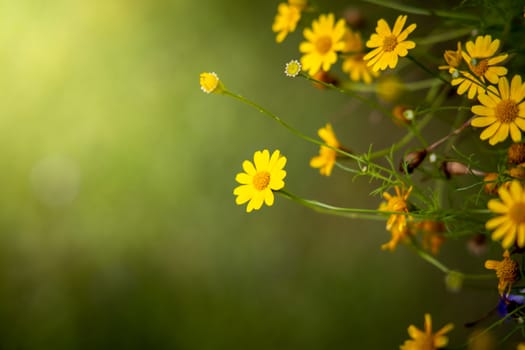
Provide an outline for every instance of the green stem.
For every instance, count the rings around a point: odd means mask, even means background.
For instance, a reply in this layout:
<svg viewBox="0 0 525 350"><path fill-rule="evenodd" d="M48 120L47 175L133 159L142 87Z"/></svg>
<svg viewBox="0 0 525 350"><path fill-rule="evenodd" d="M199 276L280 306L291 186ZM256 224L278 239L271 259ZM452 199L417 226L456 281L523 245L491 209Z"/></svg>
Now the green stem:
<svg viewBox="0 0 525 350"><path fill-rule="evenodd" d="M260 112L268 116L275 121L286 128L292 133L308 142L310 142L320 146L324 146L329 148L335 151L340 154L357 161L362 161L362 159L340 148L335 147L327 144L323 142L308 136L304 134L300 131L287 123L279 117L266 109L252 101L240 95L235 94L227 90L223 90L223 94L234 98L256 109Z"/></svg>
<svg viewBox="0 0 525 350"><path fill-rule="evenodd" d="M387 0L361 0L361 1L385 7L408 13L420 15L435 16L453 19L457 19L475 22L479 22L479 18L475 16L467 14L462 13L439 10L430 10L402 4L394 2Z"/></svg>
<svg viewBox="0 0 525 350"><path fill-rule="evenodd" d="M348 208L338 207L324 203L314 200L304 199L290 193L285 190L280 190L276 192L287 198L316 211L341 216L353 218L367 219L372 220L386 220L386 215L390 214L389 212L370 209ZM395 214L404 214L399 212Z"/></svg>
<svg viewBox="0 0 525 350"><path fill-rule="evenodd" d="M471 108L472 107L460 106L442 106L444 107L428 108L423 110L415 111L415 116L429 113L440 112L438 111L454 110L458 111L465 110L470 110Z"/></svg>
<svg viewBox="0 0 525 350"><path fill-rule="evenodd" d="M435 258L415 245L415 244L412 243L408 245L411 248L422 258L437 268L441 271L446 274L450 273L452 270L447 267ZM458 273L463 276L464 275L456 271L456 273Z"/></svg>
<svg viewBox="0 0 525 350"><path fill-rule="evenodd" d="M408 58L413 62L420 68L426 72L430 75L439 79L445 83L445 84L449 84L449 82L440 75L435 72L431 70L427 67L418 61L416 58L409 54L409 55L405 56Z"/></svg>
<svg viewBox="0 0 525 350"><path fill-rule="evenodd" d="M383 114L391 116L391 112L389 111L379 104L375 102L370 99L366 98L355 93L354 91L339 87L332 84L328 83L318 80L303 72L302 71L300 75L310 81L314 82L323 86L337 91L355 98L371 107L371 108L376 109L382 112Z"/></svg>
<svg viewBox="0 0 525 350"><path fill-rule="evenodd" d="M419 81L413 82L403 83L403 89L409 91L416 91L426 89L434 86L437 84L442 84L441 80L430 78L432 79L427 79ZM344 90L352 91L368 93L377 92L377 84L370 84L358 83L349 81L347 82L343 82L341 86Z"/></svg>

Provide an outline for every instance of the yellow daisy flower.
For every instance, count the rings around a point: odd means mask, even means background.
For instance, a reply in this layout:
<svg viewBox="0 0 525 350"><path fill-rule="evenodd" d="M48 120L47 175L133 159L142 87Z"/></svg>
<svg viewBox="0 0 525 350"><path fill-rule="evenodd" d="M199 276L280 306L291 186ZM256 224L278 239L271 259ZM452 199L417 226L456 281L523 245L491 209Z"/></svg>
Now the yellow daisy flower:
<svg viewBox="0 0 525 350"><path fill-rule="evenodd" d="M512 80L509 88L509 83L506 77L503 77L499 80L497 94L490 90L485 94L478 95L478 99L481 105L472 106L471 111L478 116L471 121L471 125L475 127L486 127L480 135L481 140L489 139L489 143L492 145L506 140L509 134L514 142L519 142L521 139L521 133L525 128L525 102L521 102L525 97L525 86L520 75L515 75Z"/></svg>
<svg viewBox="0 0 525 350"><path fill-rule="evenodd" d="M498 285L498 291L501 296L509 294L511 290L512 284L518 280L520 276L519 268L519 264L514 260L510 258L510 254L507 249L503 254L503 260L499 261L493 260L487 260L484 265L486 269L495 270L497 276L499 280Z"/></svg>
<svg viewBox="0 0 525 350"><path fill-rule="evenodd" d="M274 20L272 27L272 31L278 33L276 37L276 42L279 43L283 42L287 35L291 32L295 31L297 24L301 17L301 9L297 6L291 5L284 3L280 3L278 6L278 12Z"/></svg>
<svg viewBox="0 0 525 350"><path fill-rule="evenodd" d="M336 24L334 15L331 13L326 15L322 14L318 19L313 21L312 25L312 29L308 28L304 29L303 34L307 41L301 43L299 49L304 55L300 58L303 69L311 75L315 74L320 70L328 71L332 65L337 61L337 51L342 51L346 45L343 39L345 32L345 24L344 19L339 19Z"/></svg>
<svg viewBox="0 0 525 350"><path fill-rule="evenodd" d="M402 15L397 18L392 31L388 24L384 19L380 19L377 24L376 33L372 34L369 41L368 39L366 46L373 49L364 57L364 61L368 61L368 65L373 67L374 71L384 70L388 67L395 68L398 61L398 57L403 57L408 54L408 50L413 48L417 45L412 41L406 41L409 34L415 30L417 24L412 24L403 30L407 17L406 15Z"/></svg>
<svg viewBox="0 0 525 350"><path fill-rule="evenodd" d="M401 350L434 350L445 347L448 343L448 337L444 335L452 330L454 326L452 323L447 324L434 334L432 332L432 320L430 314L424 314L425 322L424 326L425 330L423 331L411 324L408 328L408 333L413 340L407 340L400 347Z"/></svg>
<svg viewBox="0 0 525 350"><path fill-rule="evenodd" d="M459 71L459 77L455 77L450 83L454 86L458 86L457 92L460 96L468 90L467 98L472 99L479 94L485 93L485 88L486 80L493 84L497 84L500 78L507 74L507 68L496 65L506 59L509 55L505 54L494 56L499 48L501 42L497 39L493 40L489 34L484 36L478 36L475 41L468 41L465 46L466 51L461 51L462 56L469 68L470 72L464 71Z"/></svg>
<svg viewBox="0 0 525 350"><path fill-rule="evenodd" d="M386 224L386 230L390 231L392 235L392 239L381 247L384 250L389 250L393 251L396 247L399 241L405 238L409 234L409 230L407 228L407 215L403 214L391 214ZM401 190L398 186L395 186L396 195L394 196L387 192L382 193L387 202L381 203L379 209L381 211L408 213L408 209L407 200L412 190L411 186L406 192Z"/></svg>
<svg viewBox="0 0 525 350"><path fill-rule="evenodd" d="M247 212L260 209L263 203L271 207L274 202L274 196L273 191L280 190L285 186L284 179L287 171L283 170L287 160L286 157L280 155L280 150L275 150L270 157L270 151L266 150L254 152L254 163L247 160L243 162L243 168L244 172L237 174L235 180L242 185L234 189L233 194L236 195L236 204L241 205L248 202L246 209Z"/></svg>
<svg viewBox="0 0 525 350"><path fill-rule="evenodd" d="M499 199L491 199L488 203L488 208L493 212L500 215L487 221L485 226L489 230L494 230L492 237L493 240L499 240L503 238L502 245L505 249L509 248L516 242L519 248L525 247L525 191L518 180L513 180L509 186L500 186L498 190Z"/></svg>
<svg viewBox="0 0 525 350"><path fill-rule="evenodd" d="M495 55L499 48L500 44L500 40L498 39L493 40L489 34L484 36L478 36L475 41L468 41L465 46L466 51L462 51L462 55L465 61L469 65L469 69L484 83L486 78L491 84L497 84L500 77L507 74L507 68L496 65L504 60L509 56L506 54Z"/></svg>
<svg viewBox="0 0 525 350"><path fill-rule="evenodd" d="M331 173L336 160L337 153L335 150L325 146L320 146L319 156L313 157L310 161L310 166L314 168L320 168L320 175L330 176ZM331 146L335 148L340 148L341 146L336 136L330 123L327 123L325 127L318 130L318 135L326 144Z"/></svg>

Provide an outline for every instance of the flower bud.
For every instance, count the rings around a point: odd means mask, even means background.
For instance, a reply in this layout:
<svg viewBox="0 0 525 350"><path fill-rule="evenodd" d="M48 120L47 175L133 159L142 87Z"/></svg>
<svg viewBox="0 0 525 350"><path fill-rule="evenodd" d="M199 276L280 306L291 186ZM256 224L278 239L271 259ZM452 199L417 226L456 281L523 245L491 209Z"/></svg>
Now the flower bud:
<svg viewBox="0 0 525 350"><path fill-rule="evenodd" d="M405 156L399 166L399 171L404 172L406 167L406 169L407 173L410 174L422 163L425 158L427 154L427 150L426 149L422 149L422 150L412 152Z"/></svg>
<svg viewBox="0 0 525 350"><path fill-rule="evenodd" d="M496 173L487 173L483 180L485 182L484 189L485 193L493 195L496 195L498 192L498 183L497 185L498 174Z"/></svg>

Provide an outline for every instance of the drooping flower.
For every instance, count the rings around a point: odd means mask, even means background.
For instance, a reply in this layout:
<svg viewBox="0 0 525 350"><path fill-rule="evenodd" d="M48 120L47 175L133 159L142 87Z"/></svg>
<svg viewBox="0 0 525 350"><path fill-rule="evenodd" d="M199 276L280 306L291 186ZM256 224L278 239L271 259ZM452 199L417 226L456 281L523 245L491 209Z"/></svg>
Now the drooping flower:
<svg viewBox="0 0 525 350"><path fill-rule="evenodd" d="M457 42L457 50L446 50L444 54L444 58L447 64L447 65L437 67L441 70L448 70L450 74L455 75L453 74L457 74L457 70L460 65L462 61L462 53L461 42Z"/></svg>
<svg viewBox="0 0 525 350"><path fill-rule="evenodd" d="M489 139L489 143L492 145L506 140L509 134L514 142L520 142L522 130L525 130L525 102L521 102L525 99L525 86L520 75L515 75L512 79L509 88L509 82L505 76L499 80L497 93L488 90L486 94L478 94L478 99L481 105L472 106L471 111L478 116L471 120L471 125L475 127L486 127L480 135L481 140Z"/></svg>
<svg viewBox="0 0 525 350"><path fill-rule="evenodd" d="M441 246L446 240L444 234L446 230L445 224L441 221L429 220L424 220L419 222L414 225L417 230L422 233L423 237L422 240L422 244L424 249L431 252L434 256L438 254Z"/></svg>
<svg viewBox="0 0 525 350"><path fill-rule="evenodd" d="M303 34L307 41L301 43L299 49L304 55L300 58L304 70L308 71L310 75L314 75L320 70L328 71L332 65L337 61L337 52L343 50L345 46L345 42L343 39L345 32L345 23L343 19L339 19L336 24L334 14L330 13L326 15L322 14L317 20L313 20L312 29L308 28L304 29Z"/></svg>
<svg viewBox="0 0 525 350"><path fill-rule="evenodd" d="M248 160L244 161L242 165L244 172L238 173L235 179L240 185L234 189L233 194L236 195L236 204L241 205L248 202L246 209L247 212L260 209L263 203L271 207L274 202L274 191L282 189L285 185L284 180L286 173L284 169L287 159L281 155L279 150L275 150L271 156L268 150L256 151L253 158L254 162Z"/></svg>
<svg viewBox="0 0 525 350"><path fill-rule="evenodd" d="M507 249L515 243L520 248L525 247L525 192L518 180L513 180L509 186L500 186L498 190L499 199L491 199L488 203L488 208L493 212L500 215L487 221L485 226L489 230L494 230L492 237L493 241L502 239L502 246Z"/></svg>
<svg viewBox="0 0 525 350"><path fill-rule="evenodd" d="M401 350L434 350L445 347L448 343L448 337L444 335L449 332L454 328L452 323L447 324L435 333L432 333L432 322L431 315L427 313L425 316L424 331L419 329L413 325L408 326L408 333L412 340L407 340L400 347Z"/></svg>
<svg viewBox="0 0 525 350"><path fill-rule="evenodd" d="M382 202L378 210L392 212L400 212L400 214L391 214L386 224L386 230L390 231L392 235L391 241L388 242L380 247L385 251L387 249L393 251L400 240L408 236L409 232L407 228L407 213L409 212L408 207L407 200L412 190L412 186L406 191L402 190L397 186L395 186L396 195L394 196L387 192L383 192L383 196L387 202Z"/></svg>
<svg viewBox="0 0 525 350"><path fill-rule="evenodd" d="M416 45L413 41L406 41L409 34L415 30L417 24L412 24L403 30L407 17L406 15L401 15L397 18L392 30L384 19L381 19L377 22L376 33L372 34L369 41L368 39L366 46L373 49L364 58L368 65L373 67L374 71L384 70L388 67L395 68L398 62L398 58L406 56L409 49L413 49Z"/></svg>
<svg viewBox="0 0 525 350"><path fill-rule="evenodd" d="M291 77L295 77L300 73L302 68L300 62L297 60L292 60L287 63L286 62L284 73L285 71L286 76Z"/></svg>
<svg viewBox="0 0 525 350"><path fill-rule="evenodd" d="M510 258L510 254L507 249L503 254L503 260L499 261L495 260L487 260L484 265L486 269L495 270L497 276L499 280L498 285L498 291L501 296L507 296L511 290L512 284L518 280L520 276L519 268L519 264L514 260Z"/></svg>
<svg viewBox="0 0 525 350"><path fill-rule="evenodd" d="M223 88L218 76L215 72L205 72L200 74L200 86L202 91L209 94L214 92L217 93L221 92Z"/></svg>
<svg viewBox="0 0 525 350"><path fill-rule="evenodd" d="M278 6L278 12L274 20L272 27L272 31L277 33L276 40L277 44L283 42L286 37L290 32L294 32L301 17L301 9L297 6L284 3L280 3Z"/></svg>
<svg viewBox="0 0 525 350"><path fill-rule="evenodd" d="M330 176L331 173L336 160L337 152L333 149L323 145L320 148L318 156L314 157L310 160L310 166L314 168L320 168L320 175ZM319 137L323 140L326 144L335 148L340 148L341 146L334 132L331 124L327 123L325 127L319 129L318 132Z"/></svg>

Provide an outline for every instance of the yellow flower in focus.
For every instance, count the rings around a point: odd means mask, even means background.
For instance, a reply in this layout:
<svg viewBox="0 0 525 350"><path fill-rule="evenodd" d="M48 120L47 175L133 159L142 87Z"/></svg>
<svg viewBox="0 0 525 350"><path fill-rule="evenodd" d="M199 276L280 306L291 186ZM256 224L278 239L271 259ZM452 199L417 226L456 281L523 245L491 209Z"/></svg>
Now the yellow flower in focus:
<svg viewBox="0 0 525 350"><path fill-rule="evenodd" d="M513 180L509 186L500 186L498 190L499 199L490 199L487 205L490 211L500 215L487 221L485 226L489 230L495 230L492 234L492 240L498 240L503 239L502 246L506 249L510 247L516 242L517 246L521 248L525 246L525 191L518 180Z"/></svg>
<svg viewBox="0 0 525 350"><path fill-rule="evenodd" d="M461 52L462 56L469 68L470 72L464 71L459 71L455 74L460 76L452 78L451 85L458 86L457 91L458 95L461 95L468 91L467 98L472 99L477 95L482 94L486 92L485 88L486 80L493 84L497 84L500 78L507 74L507 68L497 65L506 59L509 55L505 54L494 56L499 48L500 42L498 39L493 41L490 35L476 37L476 42L468 41L465 46L466 51Z"/></svg>
<svg viewBox="0 0 525 350"><path fill-rule="evenodd" d="M489 143L492 145L506 140L510 133L511 138L515 143L521 141L521 131L525 129L525 102L521 102L525 97L525 84L523 84L521 76L515 75L512 80L509 88L509 83L506 77L500 79L498 85L498 95L489 90L487 94L482 94L478 95L478 100L482 105L472 106L471 111L478 116L471 121L471 125L475 127L486 127L480 135L481 140L489 139Z"/></svg>
<svg viewBox="0 0 525 350"><path fill-rule="evenodd" d="M279 150L274 151L271 156L268 150L254 152L254 163L247 160L243 162L243 168L244 172L237 174L235 180L242 185L234 189L233 194L236 195L236 204L241 205L248 202L246 209L247 212L260 209L264 203L268 206L272 206L274 202L274 196L273 191L282 189L285 185L284 180L286 173L284 169L287 159L281 155Z"/></svg>
<svg viewBox="0 0 525 350"><path fill-rule="evenodd" d="M407 200L412 190L412 186L406 191L401 191L399 187L395 186L396 195L393 196L387 192L382 193L387 202L380 203L379 211L398 212L403 213L401 214L391 214L386 224L386 230L390 231L392 235L392 239L388 243L381 245L383 250L389 250L393 251L396 247L400 240L405 238L409 234L409 230L407 228L407 216L405 213L409 213L407 202Z"/></svg>
<svg viewBox="0 0 525 350"><path fill-rule="evenodd" d="M308 28L304 29L303 34L307 41L301 43L299 49L303 54L301 61L304 70L308 71L310 75L316 74L319 70L328 71L332 65L337 61L337 51L342 51L345 47L345 42L343 39L346 29L344 19L339 19L336 24L334 15L331 13L326 15L322 14L318 19L313 21L312 25L312 29Z"/></svg>
<svg viewBox="0 0 525 350"><path fill-rule="evenodd" d="M499 261L493 260L487 260L484 265L486 269L495 270L497 276L499 280L498 285L498 291L501 296L508 295L511 290L512 284L518 280L520 276L519 268L519 264L514 260L510 258L510 254L507 249L503 254L503 260Z"/></svg>
<svg viewBox="0 0 525 350"><path fill-rule="evenodd" d="M413 48L417 45L412 41L406 41L409 34L415 30L417 24L412 24L403 30L407 17L406 15L402 15L397 18L392 31L385 19L380 19L377 24L376 33L372 34L369 41L368 39L366 46L373 49L364 58L368 65L373 67L374 71L384 70L388 67L395 68L398 61L398 57L403 57L408 54L408 50Z"/></svg>
<svg viewBox="0 0 525 350"><path fill-rule="evenodd" d="M447 65L437 67L441 70L448 70L450 74L457 74L457 69L460 65L462 61L462 53L461 42L457 42L457 49L456 51L452 50L446 50L444 54L444 58L447 64Z"/></svg>
<svg viewBox="0 0 525 350"><path fill-rule="evenodd" d="M326 146L320 146L319 156L313 157L310 161L310 166L314 168L320 168L320 175L330 176L331 173L336 160L337 152L333 149ZM336 136L330 123L327 123L325 127L318 130L318 135L326 144L331 146L335 148L340 148L341 146Z"/></svg>
<svg viewBox="0 0 525 350"><path fill-rule="evenodd" d="M301 9L298 7L293 5L289 5L285 3L280 3L278 6L278 12L274 20L272 27L272 31L278 33L276 37L276 42L279 43L283 42L287 35L291 32L295 31L297 24L301 17Z"/></svg>
<svg viewBox="0 0 525 350"><path fill-rule="evenodd" d="M448 337L444 335L453 329L453 324L451 323L447 324L434 334L432 332L432 320L430 314L425 314L424 319L425 317L424 332L413 325L408 326L408 333L413 340L406 340L403 345L400 346L400 350L434 350L445 347L448 343Z"/></svg>
<svg viewBox="0 0 525 350"><path fill-rule="evenodd" d="M465 51L462 52L463 58L468 65L471 72L474 73L484 84L486 79L493 84L497 84L501 76L507 75L507 69L502 66L496 66L509 56L506 54L495 55L499 48L500 44L500 40L498 39L493 40L489 34L484 36L478 36L475 41L476 42L468 41L465 45Z"/></svg>
<svg viewBox="0 0 525 350"><path fill-rule="evenodd" d="M214 92L218 93L222 91L222 85L217 74L213 72L206 72L200 74L200 86L202 91L209 94Z"/></svg>

